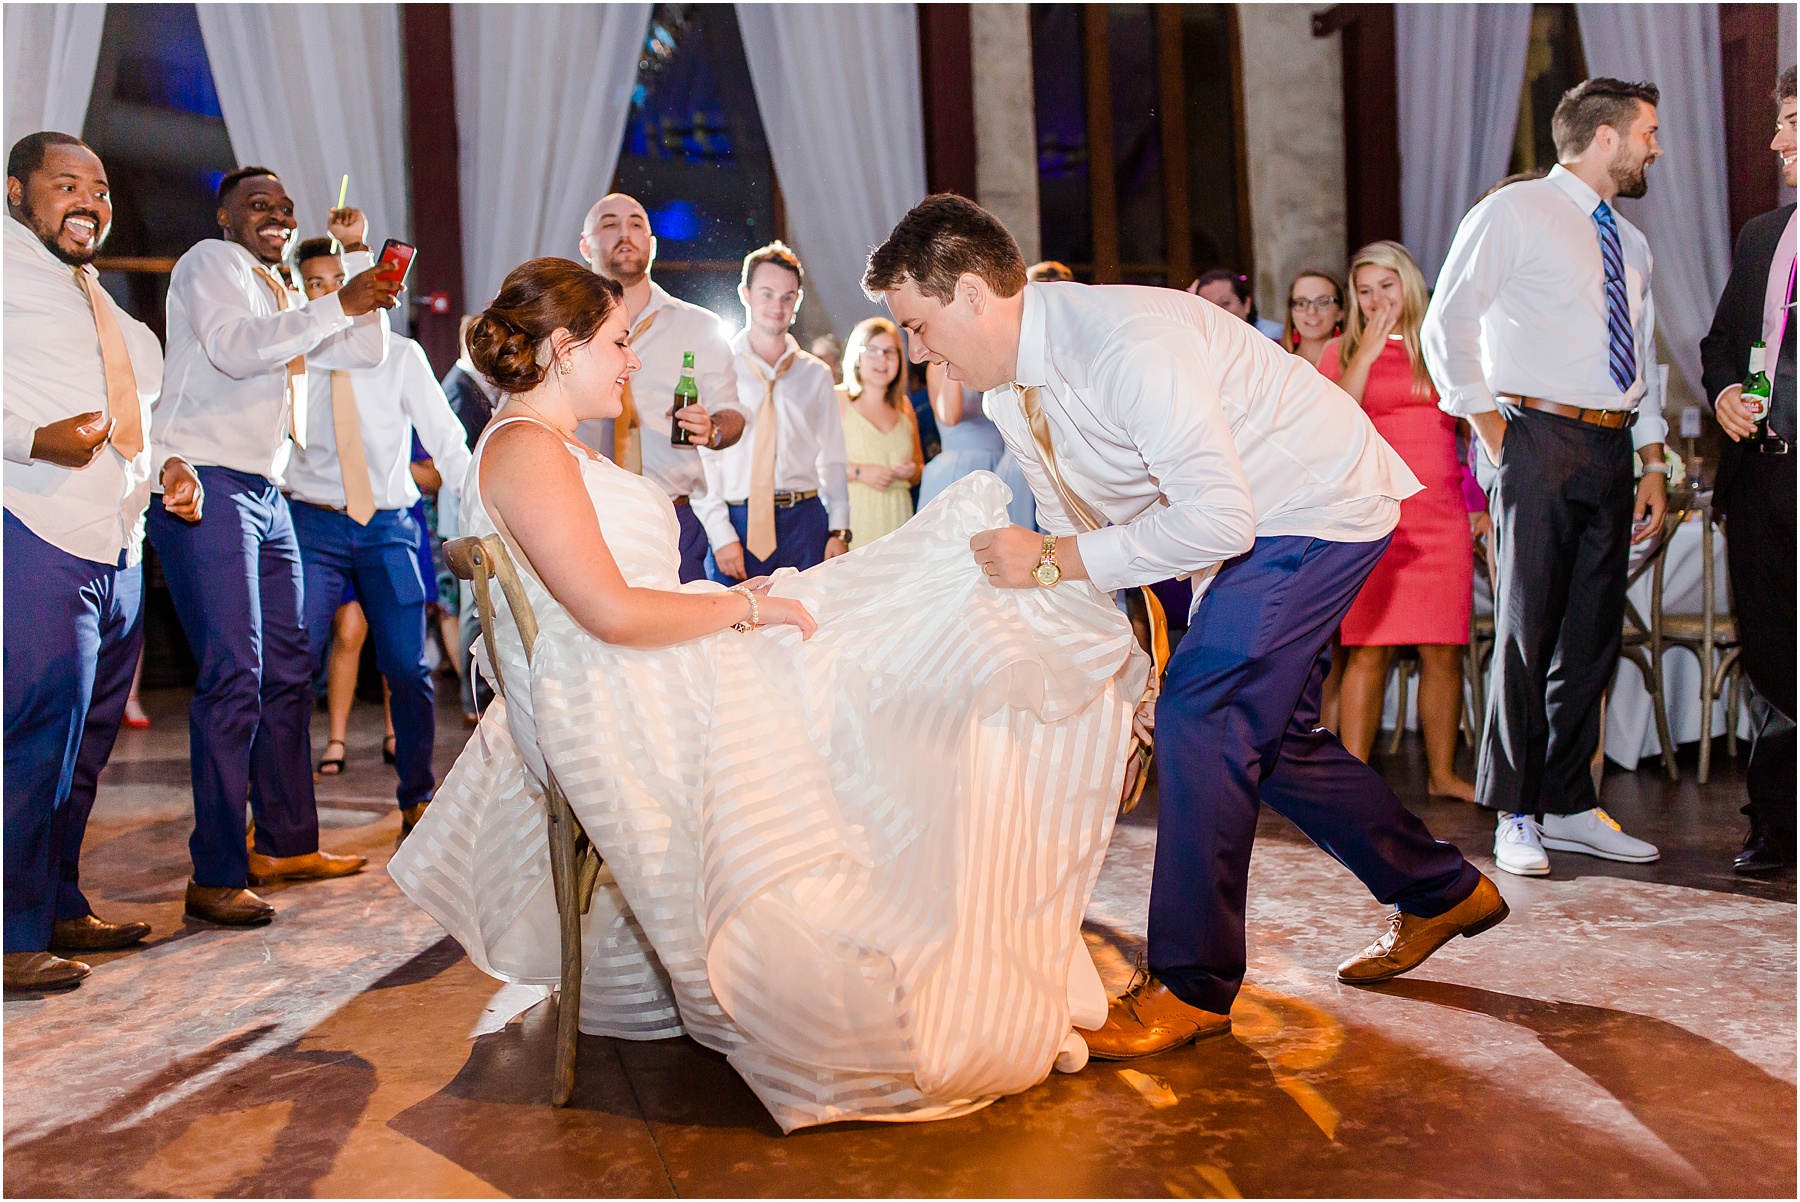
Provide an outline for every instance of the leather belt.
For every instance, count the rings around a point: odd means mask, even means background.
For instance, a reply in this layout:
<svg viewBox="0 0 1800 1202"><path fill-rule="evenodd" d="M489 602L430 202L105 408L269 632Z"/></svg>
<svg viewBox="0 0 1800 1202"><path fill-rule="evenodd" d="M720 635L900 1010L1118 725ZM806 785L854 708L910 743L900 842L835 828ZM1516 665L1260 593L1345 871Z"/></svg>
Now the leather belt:
<svg viewBox="0 0 1800 1202"><path fill-rule="evenodd" d="M1541 411L1565 418L1610 429L1623 429L1635 425L1638 415L1636 410L1608 410L1584 408L1534 397L1517 396L1501 394L1498 399L1518 404L1522 407Z"/></svg>
<svg viewBox="0 0 1800 1202"><path fill-rule="evenodd" d="M819 496L818 489L817 490L799 491L774 492L773 497L774 506L779 509L787 509ZM730 500L726 503L731 506L747 506L748 500Z"/></svg>

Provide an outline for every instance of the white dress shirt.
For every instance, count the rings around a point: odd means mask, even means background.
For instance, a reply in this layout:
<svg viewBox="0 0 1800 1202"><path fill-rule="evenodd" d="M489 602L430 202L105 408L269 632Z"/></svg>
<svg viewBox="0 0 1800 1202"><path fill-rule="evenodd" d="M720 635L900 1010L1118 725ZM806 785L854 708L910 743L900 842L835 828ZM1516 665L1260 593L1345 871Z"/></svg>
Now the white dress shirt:
<svg viewBox="0 0 1800 1202"><path fill-rule="evenodd" d="M783 363L794 360L776 384L774 395L778 419L775 491L780 492L818 491L826 508L830 530L850 528L846 449L833 376L826 364L803 351L790 333L780 362L772 366L750 349L748 329L729 342L736 366L738 408L745 413L746 429L737 444L719 451L704 449L699 453L706 476L706 491L691 502L715 549L740 540L728 515L727 502L745 502L749 496L757 417L771 379Z"/></svg>
<svg viewBox="0 0 1800 1202"><path fill-rule="evenodd" d="M1637 364L1636 379L1622 393L1610 376L1607 302L1598 227L1593 215L1601 198L1577 176L1558 165L1543 179L1512 184L1480 202L1465 215L1449 250L1421 331L1423 352L1445 412L1461 417L1496 410L1496 395L1528 396L1590 409L1639 410L1632 432L1634 447L1661 442L1667 432L1655 355L1654 312L1651 294L1652 255L1643 233L1614 210L1622 252Z"/></svg>
<svg viewBox="0 0 1800 1202"><path fill-rule="evenodd" d="M128 565L140 561L153 455L148 445L152 409L163 383L162 351L152 331L121 309L96 282L93 291L99 303L110 305L123 335L137 387L147 445L129 462L109 442L86 467L75 469L32 459L31 450L38 428L87 412L108 410L107 388L94 313L70 266L55 257L27 227L9 216L5 219L4 297L4 507L32 532L66 554L115 567L124 551Z"/></svg>
<svg viewBox="0 0 1800 1202"><path fill-rule="evenodd" d="M471 460L464 427L455 416L421 346L410 338L390 333L387 356L378 367L349 370L376 510L408 509L421 496L410 472L413 433L415 429L448 490L460 491ZM331 369L314 367L309 359L307 448L295 448L285 475L285 489L294 499L329 508L343 508L346 503L331 405Z"/></svg>
<svg viewBox="0 0 1800 1202"><path fill-rule="evenodd" d="M1172 289L1060 282L1026 285L1016 381L986 393L983 403L1034 490L1040 527L1059 536L1076 534L1082 564L1097 587L1109 590L1198 574L1249 550L1258 536L1306 536L1338 542L1372 542L1395 529L1400 502L1422 486L1350 396L1248 323L1195 296ZM1017 389L1036 385L1062 478L1071 491L1111 524L1090 533L1068 509L1045 473Z"/></svg>
<svg viewBox="0 0 1800 1202"><path fill-rule="evenodd" d="M286 364L298 355L321 367L354 369L378 366L386 352L389 325L384 309L354 318L346 317L335 294L309 304L302 292L289 290L290 307L283 312L257 271L260 264L245 248L220 238L195 244L174 266L167 299L167 363L165 395L157 406L152 436L157 471L167 456L179 456L195 466L217 466L281 481L290 452ZM344 254L345 273L352 277L373 265L367 251ZM330 402L309 387L309 409Z"/></svg>
<svg viewBox="0 0 1800 1202"><path fill-rule="evenodd" d="M695 380L701 401L711 415L727 408L740 409L732 352L721 329L718 317L709 310L674 297L651 280L651 300L630 324L634 328L654 313L654 322L631 342L643 366L631 379L633 402L637 410L643 475L659 484L672 499L703 493L706 479L695 449L671 444L672 419L668 414L682 371L684 351L695 353ZM580 422L576 436L609 459L614 454L614 421Z"/></svg>

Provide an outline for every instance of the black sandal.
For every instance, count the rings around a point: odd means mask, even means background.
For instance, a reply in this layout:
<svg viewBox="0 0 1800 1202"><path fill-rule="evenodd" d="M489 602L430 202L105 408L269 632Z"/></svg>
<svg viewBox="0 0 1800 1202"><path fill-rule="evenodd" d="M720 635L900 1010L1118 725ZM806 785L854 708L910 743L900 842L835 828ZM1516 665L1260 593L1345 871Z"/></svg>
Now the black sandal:
<svg viewBox="0 0 1800 1202"><path fill-rule="evenodd" d="M384 763L391 765L396 764L396 736L390 735L384 737L382 755Z"/></svg>
<svg viewBox="0 0 1800 1202"><path fill-rule="evenodd" d="M347 765L346 756L347 749L343 740L329 740L326 746L326 755L321 758L317 770L317 775L321 777L344 774ZM330 755L329 751L332 746L337 746L341 749L339 754L335 756Z"/></svg>

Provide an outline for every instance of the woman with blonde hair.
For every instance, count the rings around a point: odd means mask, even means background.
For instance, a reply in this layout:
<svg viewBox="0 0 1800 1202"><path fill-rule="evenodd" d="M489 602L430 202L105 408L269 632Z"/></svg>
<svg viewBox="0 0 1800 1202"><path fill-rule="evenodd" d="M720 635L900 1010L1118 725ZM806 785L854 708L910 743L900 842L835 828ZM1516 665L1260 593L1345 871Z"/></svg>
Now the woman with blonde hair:
<svg viewBox="0 0 1800 1202"><path fill-rule="evenodd" d="M1333 273L1308 267L1295 276L1288 290L1287 312L1282 346L1318 368L1326 346L1342 329L1344 285Z"/></svg>
<svg viewBox="0 0 1800 1202"><path fill-rule="evenodd" d="M1401 504L1400 521L1387 548L1339 628L1343 652L1332 669L1340 681L1340 739L1353 754L1368 760L1380 725L1387 672L1396 646L1417 646L1420 658L1419 719L1427 751L1430 794L1474 800L1473 785L1457 776L1454 765L1462 701L1462 660L1470 626L1473 549L1471 534L1487 516L1468 511L1461 483L1463 469L1457 450L1457 419L1442 412L1420 349L1420 328L1430 298L1416 261L1400 243L1379 240L1358 251L1349 268L1351 294L1342 335L1326 347L1318 368L1362 404L1375 426L1426 487Z"/></svg>
<svg viewBox="0 0 1800 1202"><path fill-rule="evenodd" d="M904 352L898 328L886 318L872 316L855 326L844 349L843 383L837 387L847 452L852 545L860 548L904 524L914 514L910 489L924 471L924 456L916 419L905 390Z"/></svg>

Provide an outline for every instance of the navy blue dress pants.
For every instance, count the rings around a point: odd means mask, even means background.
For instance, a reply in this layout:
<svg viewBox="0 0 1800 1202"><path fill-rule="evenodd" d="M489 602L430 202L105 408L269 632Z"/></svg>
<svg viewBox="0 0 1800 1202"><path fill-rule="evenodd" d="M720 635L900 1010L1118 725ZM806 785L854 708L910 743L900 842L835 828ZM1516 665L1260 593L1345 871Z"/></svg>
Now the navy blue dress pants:
<svg viewBox="0 0 1800 1202"><path fill-rule="evenodd" d="M99 774L116 739L142 643L142 567L106 565L71 555L38 537L8 511L4 515L4 952L40 952L49 948L54 921L80 918L91 912L79 886L79 856Z"/></svg>
<svg viewBox="0 0 1800 1202"><path fill-rule="evenodd" d="M679 579L683 584L708 578L709 542L702 524L693 513L690 505L684 500L675 506L679 527L679 542L680 558Z"/></svg>
<svg viewBox="0 0 1800 1202"><path fill-rule="evenodd" d="M778 568L791 567L802 571L823 562L826 543L829 537L828 515L823 503L816 495L789 508L776 508L775 513L777 548L767 560L758 559L745 549L744 560L748 578L770 575ZM747 536L747 505L732 504L728 508L729 517L741 543ZM740 582L722 574L709 550L706 563L708 577L717 582L729 586Z"/></svg>
<svg viewBox="0 0 1800 1202"><path fill-rule="evenodd" d="M297 501L291 503L292 522L304 567L305 620L315 675L323 672L334 614L352 581L374 640L376 662L390 689L389 708L394 729L398 806L405 808L430 799L434 785L432 763L435 729L434 686L425 660L426 596L418 545L421 528L410 510L378 510L366 526L359 525L346 514Z"/></svg>
<svg viewBox="0 0 1800 1202"><path fill-rule="evenodd" d="M1228 1013L1243 980L1246 958L1244 923L1247 877L1260 803L1268 804L1352 872L1381 901L1423 918L1441 914L1473 893L1480 876L1453 845L1435 839L1372 768L1355 758L1317 721L1322 684L1329 666L1331 636L1388 542L1338 543L1304 537L1258 538L1251 551L1221 566L1171 661L1157 709L1158 831L1148 929L1150 971L1183 1001L1214 1013Z"/></svg>
<svg viewBox="0 0 1800 1202"><path fill-rule="evenodd" d="M197 468L206 495L203 520L192 524L166 513L160 495L152 496L147 533L158 552L179 619L200 666L190 713L190 750L196 821L190 844L195 883L204 887L243 887L247 884L246 798L255 819L256 851L281 858L318 851L318 825L311 766L311 664L302 606L302 565L286 498L263 476L210 466Z"/></svg>

